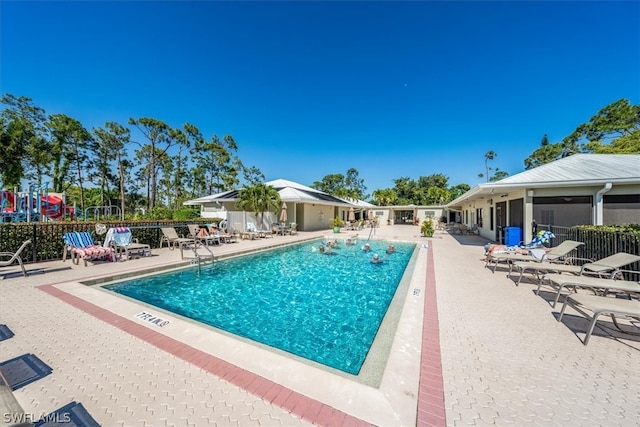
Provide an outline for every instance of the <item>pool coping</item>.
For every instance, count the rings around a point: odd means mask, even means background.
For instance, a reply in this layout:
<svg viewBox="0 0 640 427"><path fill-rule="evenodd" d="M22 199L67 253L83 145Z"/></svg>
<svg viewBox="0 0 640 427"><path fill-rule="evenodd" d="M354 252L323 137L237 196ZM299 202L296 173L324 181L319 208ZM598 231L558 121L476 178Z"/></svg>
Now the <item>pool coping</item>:
<svg viewBox="0 0 640 427"><path fill-rule="evenodd" d="M275 352L286 358L291 358L301 363L310 365L364 385L376 388L380 386L385 367L391 351L392 342L396 332L402 309L406 300L411 279L415 266L418 261L419 247L415 242L401 242L414 246L395 292L382 319L358 373L352 374L324 364L243 336L226 331L177 313L105 288L108 285L115 284L135 278L141 278L163 273L169 273L194 268L192 263L186 262L175 265L168 265L151 267L133 272L128 272L107 277L94 278L80 281L83 285L92 286L99 290L148 308L148 310L161 315L153 314L154 321L162 321L162 319L177 317L207 330L222 334L268 351ZM218 261L247 255L285 246L302 245L308 241L290 243L245 252L239 255L230 255L218 257ZM323 239L316 239L312 244Z"/></svg>
<svg viewBox="0 0 640 427"><path fill-rule="evenodd" d="M293 370L274 369L281 362L269 356L260 365L246 369L243 365L246 361L235 364L228 361L229 355L220 354L203 342L186 343L163 330L159 331L132 316L132 312L141 310L137 304L124 310L110 305L105 299L103 293L74 281L50 285L42 285L40 289L116 327L239 386L312 422L322 425L335 425L336 417L356 423L364 422L379 425L415 425L421 414L436 413L436 420L444 420L444 398L442 393L433 395L431 388L422 387L431 384L418 379L425 368L420 366L420 355L425 356L425 342L421 336L425 332L422 317L428 312L424 303L427 294L425 286L431 276L435 293L435 277L431 268L431 274L426 276L427 263L421 261L426 257L433 265L433 255L423 247L419 249L419 261L415 265L385 371L379 388L364 386L305 365L301 367L289 360L286 365L295 365ZM437 369L428 366L431 375L439 376L442 385L442 375L439 360L439 346L437 346ZM422 396L427 396L431 407L425 407ZM182 328L194 328L194 324L181 324ZM416 299L416 289L425 297ZM430 408L441 408L442 418L438 417L439 412ZM242 351L233 346L231 353ZM323 390L318 394L318 385L323 385ZM176 318L175 323L187 323ZM426 409L417 410L418 404ZM420 320L419 325L415 323L416 318ZM437 315L435 329L437 334Z"/></svg>

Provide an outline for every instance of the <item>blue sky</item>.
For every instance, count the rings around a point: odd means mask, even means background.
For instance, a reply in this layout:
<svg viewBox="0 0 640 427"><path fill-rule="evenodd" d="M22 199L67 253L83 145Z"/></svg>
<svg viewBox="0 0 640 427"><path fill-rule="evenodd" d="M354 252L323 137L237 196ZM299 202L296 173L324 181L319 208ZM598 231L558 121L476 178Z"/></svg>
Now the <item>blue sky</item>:
<svg viewBox="0 0 640 427"><path fill-rule="evenodd" d="M197 125L208 140L211 135L234 135L242 162L261 169L268 180L283 178L309 185L329 174L345 172L356 167L368 190L392 187L394 178L447 174L450 185L483 183L477 174L484 171L484 153L492 149L498 156L491 164L514 175L524 170L523 160L537 148L544 133L556 143L607 105L621 98L640 103L640 2L462 1L365 2L361 1L215 2L140 1L26 2L1 1L0 92L29 97L49 114L63 113L80 120L89 130L112 120L125 124L130 117L155 117L177 128L186 122Z"/></svg>

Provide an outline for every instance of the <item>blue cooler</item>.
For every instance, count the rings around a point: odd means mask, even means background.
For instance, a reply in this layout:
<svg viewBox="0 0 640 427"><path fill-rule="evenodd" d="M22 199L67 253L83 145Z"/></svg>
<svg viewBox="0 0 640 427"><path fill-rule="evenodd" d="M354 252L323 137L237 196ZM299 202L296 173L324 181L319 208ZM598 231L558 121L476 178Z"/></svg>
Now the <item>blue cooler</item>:
<svg viewBox="0 0 640 427"><path fill-rule="evenodd" d="M517 227L504 227L504 233L505 245L510 246L515 246L519 244L522 240L522 233L521 228Z"/></svg>

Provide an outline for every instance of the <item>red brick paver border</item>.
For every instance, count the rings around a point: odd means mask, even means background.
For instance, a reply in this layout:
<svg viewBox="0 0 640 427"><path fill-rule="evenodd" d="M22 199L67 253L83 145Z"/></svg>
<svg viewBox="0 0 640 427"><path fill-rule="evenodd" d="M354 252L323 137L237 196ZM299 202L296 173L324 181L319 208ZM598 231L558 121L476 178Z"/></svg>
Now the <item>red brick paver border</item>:
<svg viewBox="0 0 640 427"><path fill-rule="evenodd" d="M425 296L421 357L420 378L418 398L417 426L446 426L446 420L440 343L435 272L434 268L433 241L431 241L429 250L427 252L427 265L425 291Z"/></svg>

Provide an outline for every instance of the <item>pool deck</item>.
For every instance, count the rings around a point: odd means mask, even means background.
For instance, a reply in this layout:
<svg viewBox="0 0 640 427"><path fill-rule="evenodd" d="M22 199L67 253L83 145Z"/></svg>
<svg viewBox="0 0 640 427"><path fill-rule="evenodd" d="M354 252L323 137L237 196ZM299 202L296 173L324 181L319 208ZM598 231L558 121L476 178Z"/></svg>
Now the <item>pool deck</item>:
<svg viewBox="0 0 640 427"><path fill-rule="evenodd" d="M81 402L95 419L105 426L190 426L211 425L227 426L484 425L638 425L640 414L640 337L613 333L608 329L596 328L588 347L581 343L588 322L571 310L560 323L556 321L560 307L550 308L551 292L535 295L532 281L518 286L499 267L493 275L481 260L486 239L476 236L458 236L439 231L431 240L418 236L418 227L399 225L376 228L376 239L420 242L420 249L385 372L378 388L367 386L342 376L188 321L78 283L181 263L179 250L154 249L152 257L85 266L58 261L26 265L32 274L25 278L14 267L0 270L0 323L7 324L16 336L0 342L0 361L31 352L53 368L52 374L13 392L25 412L37 417L75 400ZM333 234L327 231L237 242L212 248L217 257ZM163 327L137 317L143 310L171 322ZM360 239L368 237L368 230L361 230ZM337 236L344 238L354 232L344 232ZM611 325L604 317L600 323Z"/></svg>

